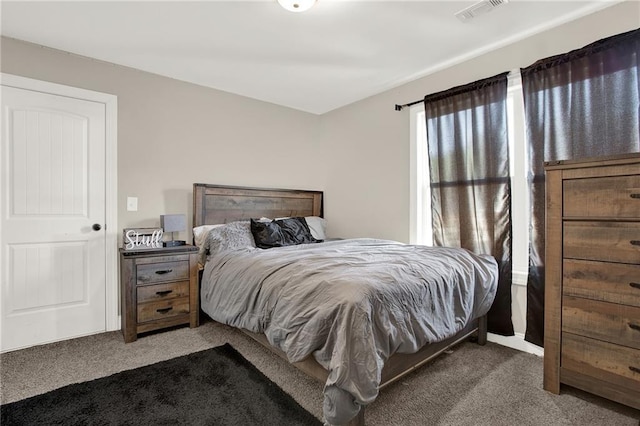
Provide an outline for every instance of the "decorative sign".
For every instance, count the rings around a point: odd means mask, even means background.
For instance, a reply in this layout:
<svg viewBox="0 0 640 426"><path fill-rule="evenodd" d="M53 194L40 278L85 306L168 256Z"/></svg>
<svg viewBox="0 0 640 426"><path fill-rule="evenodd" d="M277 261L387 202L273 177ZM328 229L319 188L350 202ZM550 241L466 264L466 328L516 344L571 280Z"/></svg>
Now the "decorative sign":
<svg viewBox="0 0 640 426"><path fill-rule="evenodd" d="M125 250L137 250L142 249L163 248L162 236L163 238L163 232L162 228L125 228L123 231L123 242Z"/></svg>

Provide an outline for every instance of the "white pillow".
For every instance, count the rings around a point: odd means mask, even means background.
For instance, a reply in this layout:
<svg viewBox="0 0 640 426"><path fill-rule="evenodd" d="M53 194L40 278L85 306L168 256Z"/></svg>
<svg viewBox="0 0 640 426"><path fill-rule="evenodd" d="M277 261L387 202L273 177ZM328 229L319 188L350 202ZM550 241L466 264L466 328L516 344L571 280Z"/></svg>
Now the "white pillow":
<svg viewBox="0 0 640 426"><path fill-rule="evenodd" d="M202 247L206 239L208 232L212 229L223 226L223 224L218 224L214 225L204 225L193 228L193 235L196 247Z"/></svg>
<svg viewBox="0 0 640 426"><path fill-rule="evenodd" d="M311 216L309 217L305 217L305 221L306 221L310 229L312 235L315 239L320 240L327 240L326 234L326 230L327 222L324 218L316 216Z"/></svg>

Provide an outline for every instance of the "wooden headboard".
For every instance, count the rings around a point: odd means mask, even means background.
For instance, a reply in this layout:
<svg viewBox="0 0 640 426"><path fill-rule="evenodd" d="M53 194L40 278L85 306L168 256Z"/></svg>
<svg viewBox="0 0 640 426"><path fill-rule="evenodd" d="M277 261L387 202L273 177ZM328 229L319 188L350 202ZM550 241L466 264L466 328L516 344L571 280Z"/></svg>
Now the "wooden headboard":
<svg viewBox="0 0 640 426"><path fill-rule="evenodd" d="M268 218L288 217L323 216L323 191L257 188L227 186L195 183L193 187L193 227L210 224L220 224L240 220L247 220L251 218L270 217Z"/></svg>

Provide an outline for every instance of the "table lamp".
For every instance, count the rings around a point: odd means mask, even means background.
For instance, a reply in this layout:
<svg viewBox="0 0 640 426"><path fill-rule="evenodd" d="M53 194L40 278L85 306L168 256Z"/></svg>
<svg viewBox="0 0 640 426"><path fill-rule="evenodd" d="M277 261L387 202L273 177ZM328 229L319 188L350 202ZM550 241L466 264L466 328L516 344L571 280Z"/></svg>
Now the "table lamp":
<svg viewBox="0 0 640 426"><path fill-rule="evenodd" d="M167 247L171 247L185 245L185 241L181 240L174 240L173 232L177 232L186 231L186 216L182 214L172 214L170 215L160 215L160 221L163 232L167 233L170 232L171 234L171 241L163 241L163 246Z"/></svg>

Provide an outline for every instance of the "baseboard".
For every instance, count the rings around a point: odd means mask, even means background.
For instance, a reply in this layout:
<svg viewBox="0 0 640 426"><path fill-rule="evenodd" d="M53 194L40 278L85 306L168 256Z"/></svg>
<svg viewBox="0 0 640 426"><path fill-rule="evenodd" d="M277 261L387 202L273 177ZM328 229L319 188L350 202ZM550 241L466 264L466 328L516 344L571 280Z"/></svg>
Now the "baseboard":
<svg viewBox="0 0 640 426"><path fill-rule="evenodd" d="M533 354L537 356L543 357L544 353L543 348L528 342L524 340L524 333L517 333L513 336L504 336L492 333L488 333L487 340L504 346L510 347L514 349Z"/></svg>

